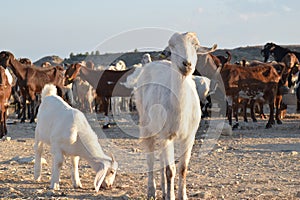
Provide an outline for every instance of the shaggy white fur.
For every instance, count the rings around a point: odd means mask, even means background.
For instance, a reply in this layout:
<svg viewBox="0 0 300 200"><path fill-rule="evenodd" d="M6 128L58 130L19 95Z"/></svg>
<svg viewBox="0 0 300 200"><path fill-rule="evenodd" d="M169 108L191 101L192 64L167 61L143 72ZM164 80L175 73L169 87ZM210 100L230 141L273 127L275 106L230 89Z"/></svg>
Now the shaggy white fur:
<svg viewBox="0 0 300 200"><path fill-rule="evenodd" d="M161 152L160 156L161 170L161 183L163 199L175 199L174 188L175 167L174 148L174 142L178 141L180 145L179 174L178 199L187 199L186 190L186 179L187 169L196 132L200 122L201 117L200 102L197 93L195 83L192 78L192 73L194 72L197 59L197 55L196 50L199 45L199 41L194 33L186 33L182 34L176 33L169 39L169 48L172 53L171 57L171 61L157 61L146 64L142 69L137 80L137 88L135 93L136 103L140 118L140 135L148 153L147 157L148 171L148 198L156 197L156 188L154 178L154 151L155 143L158 143Z"/></svg>
<svg viewBox="0 0 300 200"><path fill-rule="evenodd" d="M52 174L50 188L57 190L59 189L59 176L65 155L71 156L72 166L72 183L75 188L82 187L79 177L78 167L79 157L84 158L94 170L97 173L94 182L95 191L98 191L101 185L104 187L111 187L115 178L116 172L118 165L116 161L114 161L113 157L107 156L103 151L98 141L98 138L96 134L92 129L83 113L77 109L71 107L60 97L56 95L56 87L50 83L44 86L42 93L42 101L40 105L37 117L37 125L35 131L35 156L34 175L35 179L39 181L41 178L41 172L42 168L41 163L41 156L43 149L43 143L50 145L53 158Z"/></svg>

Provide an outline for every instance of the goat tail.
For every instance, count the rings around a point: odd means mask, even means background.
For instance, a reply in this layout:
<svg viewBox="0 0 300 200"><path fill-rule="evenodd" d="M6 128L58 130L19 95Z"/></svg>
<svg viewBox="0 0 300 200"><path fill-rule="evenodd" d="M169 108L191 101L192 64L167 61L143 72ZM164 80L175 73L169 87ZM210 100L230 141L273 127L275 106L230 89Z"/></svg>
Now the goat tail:
<svg viewBox="0 0 300 200"><path fill-rule="evenodd" d="M47 96L57 95L57 89L55 85L51 84L46 84L42 90L41 96L42 98L42 100Z"/></svg>

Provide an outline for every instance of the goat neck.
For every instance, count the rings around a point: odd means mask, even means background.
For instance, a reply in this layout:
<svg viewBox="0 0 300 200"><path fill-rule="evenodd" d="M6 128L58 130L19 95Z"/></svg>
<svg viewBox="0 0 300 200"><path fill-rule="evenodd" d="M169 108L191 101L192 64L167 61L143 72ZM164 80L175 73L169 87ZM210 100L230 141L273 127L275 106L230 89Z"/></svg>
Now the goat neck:
<svg viewBox="0 0 300 200"><path fill-rule="evenodd" d="M87 81L94 89L96 89L101 76L99 76L99 71L90 69L84 66L80 66L82 67L80 68L78 76L83 80Z"/></svg>
<svg viewBox="0 0 300 200"><path fill-rule="evenodd" d="M10 68L11 68L14 74L19 78L23 80L25 79L26 74L28 66L24 64L24 65L17 60L15 58L13 54L9 52L2 52L0 53L1 61L1 65L5 68L9 67Z"/></svg>

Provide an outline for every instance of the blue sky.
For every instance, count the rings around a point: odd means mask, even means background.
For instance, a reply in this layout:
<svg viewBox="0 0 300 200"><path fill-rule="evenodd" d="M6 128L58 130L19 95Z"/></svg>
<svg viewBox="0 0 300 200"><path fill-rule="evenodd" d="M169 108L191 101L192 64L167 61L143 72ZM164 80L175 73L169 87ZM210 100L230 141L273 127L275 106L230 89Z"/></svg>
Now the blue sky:
<svg viewBox="0 0 300 200"><path fill-rule="evenodd" d="M210 46L215 43L221 48L232 48L244 46L262 45L270 41L280 44L300 44L300 28L297 23L300 18L299 8L300 0L171 0L153 0L149 1L137 0L111 0L107 1L93 0L53 0L49 1L35 0L13 0L7 1L1 0L1 10L0 15L1 19L0 50L9 50L17 57L28 57L34 61L46 55L57 55L63 58L68 57L70 53L83 53L94 50L100 46L100 53L111 52L122 52L136 48L148 48L146 47L164 48L171 32L176 31L182 32L189 31L196 32L201 44L205 46ZM160 38L159 34L154 34L155 30L165 33ZM119 45L110 45L112 40L117 41ZM147 41L147 43L140 43L136 41ZM127 37L121 37L125 35L132 35Z"/></svg>

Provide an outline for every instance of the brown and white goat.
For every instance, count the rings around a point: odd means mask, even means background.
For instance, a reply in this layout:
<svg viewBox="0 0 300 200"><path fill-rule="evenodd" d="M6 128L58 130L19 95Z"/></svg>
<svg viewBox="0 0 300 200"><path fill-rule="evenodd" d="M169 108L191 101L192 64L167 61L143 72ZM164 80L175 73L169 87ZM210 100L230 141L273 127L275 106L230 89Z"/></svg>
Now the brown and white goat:
<svg viewBox="0 0 300 200"><path fill-rule="evenodd" d="M5 71L9 69L4 69L1 65L0 67L0 79L1 77L0 84L0 140L3 136L7 135L6 118L7 120L7 109L9 105L9 100L11 93L11 84L8 77L6 73L10 73Z"/></svg>

